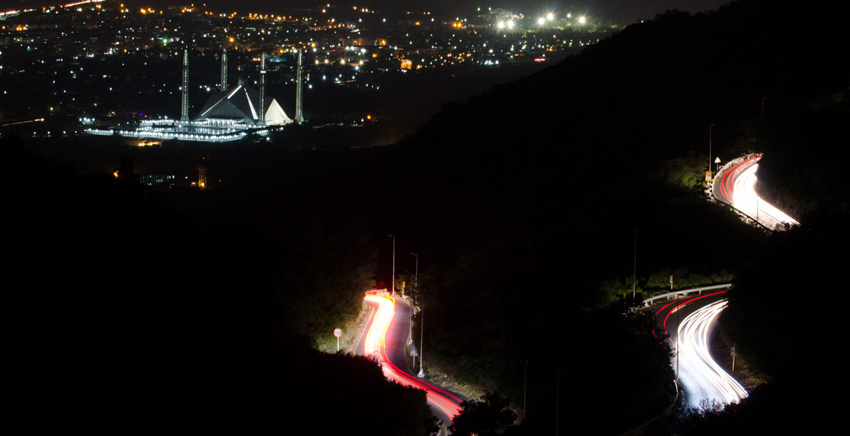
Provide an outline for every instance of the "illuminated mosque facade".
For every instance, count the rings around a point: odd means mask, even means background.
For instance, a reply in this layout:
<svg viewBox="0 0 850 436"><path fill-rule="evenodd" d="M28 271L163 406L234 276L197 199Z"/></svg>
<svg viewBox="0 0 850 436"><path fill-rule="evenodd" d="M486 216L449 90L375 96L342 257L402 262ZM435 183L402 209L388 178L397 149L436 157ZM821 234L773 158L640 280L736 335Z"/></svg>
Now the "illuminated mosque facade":
<svg viewBox="0 0 850 436"><path fill-rule="evenodd" d="M298 50L296 101L295 117L291 119L276 100L265 94L265 54L261 55L260 78L260 90L245 86L240 78L238 85L227 87L227 53L225 49L222 54L221 81L221 91L211 96L194 120L190 120L188 112L189 69L188 50L184 50L181 98L181 120L171 120L167 119L142 121L138 127L133 129L87 129L88 134L103 136L119 136L144 140L150 139L161 140L169 139L204 142L228 142L241 140L252 133L264 135L271 131L291 123L302 123L302 52Z"/></svg>

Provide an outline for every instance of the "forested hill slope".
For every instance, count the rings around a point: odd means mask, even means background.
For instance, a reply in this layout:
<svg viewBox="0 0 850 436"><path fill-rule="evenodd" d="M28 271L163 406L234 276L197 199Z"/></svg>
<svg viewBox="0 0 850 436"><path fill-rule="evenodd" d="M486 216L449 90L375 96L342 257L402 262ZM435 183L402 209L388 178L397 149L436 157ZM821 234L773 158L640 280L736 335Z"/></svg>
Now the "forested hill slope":
<svg viewBox="0 0 850 436"><path fill-rule="evenodd" d="M844 96L850 84L850 71L844 61L840 15L824 1L805 6L820 19L801 19L800 8L769 1L738 1L713 12L692 15L672 11L631 27L538 74L494 89L466 103L447 105L419 132L402 144L384 184L388 225L409 229L411 244L438 266L419 275L426 298L447 303L430 309L431 336L424 337L431 356L482 386L502 388L520 402L523 373L517 361L530 360L529 379L548 380L562 364L583 377L571 381L571 391L585 396L562 417L579 431L600 433L603 420L612 433L643 417L662 402L635 380L665 383L661 368L634 367L625 362L648 362L640 347L621 347L617 353L604 345L621 339L615 324L590 332L587 326L602 316L592 311L613 306L631 297L635 232L637 236L637 294L661 291L671 273L677 284L725 279L744 270L767 237L742 224L729 212L707 202L699 186L709 161L709 130L713 154L726 162L746 152L765 152L765 167L782 158L804 167L806 153L844 154L840 141L811 143L800 141L817 123L801 124L801 113L817 118L817 111L830 111L830 133L846 119ZM529 393L529 409L544 407L556 393L539 386ZM817 197L842 188L831 184L838 160L824 163L821 178L827 186ZM630 410L619 423L601 418L613 410ZM778 177L776 187L808 184ZM542 432L551 430L542 422L528 425ZM800 186L795 193L812 193Z"/></svg>
<svg viewBox="0 0 850 436"><path fill-rule="evenodd" d="M412 141L430 149L465 150L490 150L539 148L563 150L570 157L603 155L642 164L691 147L707 154L709 124L715 124L717 146L727 148L743 122L760 117L762 98L766 98L766 114L775 114L819 96L832 94L847 87L848 68L840 42L844 37L834 9L825 2L807 3L806 9L817 15L817 19L803 19L799 6L784 6L775 1L736 1L718 11L695 15L670 10L651 21L634 25L551 68L515 83L501 86L467 104L447 107Z"/></svg>
<svg viewBox="0 0 850 436"><path fill-rule="evenodd" d="M394 189L386 194L388 209L418 206L412 218L424 226L448 212L460 214L459 205L490 222L512 220L501 228L609 226L623 226L622 241L637 228L673 218L654 207L654 201L669 202L671 197L651 183L668 182L693 189L708 167L710 138L713 156L726 162L747 152L765 152L764 166L770 166L780 157L801 166L807 153L847 153L839 142L773 142L797 126L799 113L817 102L832 102L848 89L850 72L841 52L842 29L833 6L817 1L806 9L818 11L819 20L801 20L799 9L775 2L753 0L734 2L714 12L695 14L668 12L651 21L636 24L546 70L519 81L498 87L465 103L447 104L426 126L404 143L388 176ZM458 235L446 229L436 240L430 235L422 240L454 247L466 240L472 245L491 238L493 228L477 226ZM777 176L773 189L800 183ZM662 232L655 243L664 244L670 232ZM806 129L797 129L796 137L805 136ZM566 207L573 211L567 216L559 214ZM832 173L827 162L823 175ZM810 191L799 194L811 198Z"/></svg>
<svg viewBox="0 0 850 436"><path fill-rule="evenodd" d="M387 201L416 202L426 212L441 213L456 205L478 205L489 221L527 217L536 227L557 217L556 226L589 224L556 213L566 207L588 216L586 221L609 220L634 228L658 219L658 211L647 211L656 195L669 202L666 192L648 192L646 182L668 181L680 185L698 184L708 166L710 141L712 156L726 162L747 152L764 152L763 167L792 167L821 191L813 192L794 179L772 176L770 189L784 192L788 201L804 206L825 193L845 189L834 185L838 161L848 153L840 138L823 141L824 123L804 123L801 113L816 118L820 109L840 112L828 120L831 134L841 134L843 96L850 87L850 68L842 55L842 26L834 7L816 0L806 10L817 10L818 20L801 20L799 8L768 1L735 1L717 11L697 14L667 12L650 21L629 26L621 32L548 69L514 83L500 86L466 103L447 104L423 129L407 140L390 177L396 188ZM815 171L804 171L813 155L822 156ZM806 135L820 133L818 142L807 141ZM423 205L428 199L438 202L435 209ZM457 234L445 237L456 245ZM459 239L475 236L468 232Z"/></svg>

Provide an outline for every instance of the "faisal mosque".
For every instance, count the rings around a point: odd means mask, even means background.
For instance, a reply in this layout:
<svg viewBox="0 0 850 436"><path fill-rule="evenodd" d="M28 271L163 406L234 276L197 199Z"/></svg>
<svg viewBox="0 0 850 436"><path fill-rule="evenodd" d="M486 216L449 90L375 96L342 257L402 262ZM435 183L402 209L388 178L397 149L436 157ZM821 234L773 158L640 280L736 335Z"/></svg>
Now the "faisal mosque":
<svg viewBox="0 0 850 436"><path fill-rule="evenodd" d="M238 85L227 87L227 53L225 48L222 54L221 79L221 91L211 96L195 119L191 120L188 113L189 67L188 50L184 50L183 61L181 100L181 120L169 120L169 119L142 121L137 128L128 130L114 129L88 129L86 133L103 136L120 136L129 138L165 140L169 139L204 142L227 142L240 140L252 133L264 134L291 123L302 123L302 51L298 50L296 101L294 118L290 118L276 100L265 94L265 53L261 57L259 90L245 86L240 78Z"/></svg>

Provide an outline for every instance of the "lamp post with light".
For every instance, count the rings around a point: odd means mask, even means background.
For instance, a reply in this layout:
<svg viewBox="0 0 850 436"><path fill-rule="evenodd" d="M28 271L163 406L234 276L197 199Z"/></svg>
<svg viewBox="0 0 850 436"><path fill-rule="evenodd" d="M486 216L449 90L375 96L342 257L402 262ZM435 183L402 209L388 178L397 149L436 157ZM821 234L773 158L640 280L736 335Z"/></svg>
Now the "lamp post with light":
<svg viewBox="0 0 850 436"><path fill-rule="evenodd" d="M424 346L424 298L420 303L421 307L420 311L421 315L420 322L421 330L420 347L419 351L420 359L420 367L419 372L417 375L418 378L424 378L425 376L423 367L424 357L424 352L423 354Z"/></svg>
<svg viewBox="0 0 850 436"><path fill-rule="evenodd" d="M711 168L712 160L711 162L712 148L712 129L715 124L710 124L709 135L709 164L708 169L709 173L711 172Z"/></svg>
<svg viewBox="0 0 850 436"><path fill-rule="evenodd" d="M411 255L415 257L415 274L413 290L411 294L419 292L418 283L418 255L414 253L410 252L410 256ZM413 311L411 308L411 319L409 340L411 344L413 342L412 335L412 321ZM411 301L412 303L412 298Z"/></svg>

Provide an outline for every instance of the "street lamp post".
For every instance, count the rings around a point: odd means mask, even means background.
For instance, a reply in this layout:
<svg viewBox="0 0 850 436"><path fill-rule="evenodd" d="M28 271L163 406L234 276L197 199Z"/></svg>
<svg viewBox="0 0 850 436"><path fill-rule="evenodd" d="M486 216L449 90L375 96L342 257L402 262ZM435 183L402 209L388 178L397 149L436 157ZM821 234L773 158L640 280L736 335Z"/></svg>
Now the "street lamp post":
<svg viewBox="0 0 850 436"><path fill-rule="evenodd" d="M414 287L413 285L414 292L418 293L419 289L418 288L418 255L411 252L410 254L415 257L415 272ZM412 319L413 311L411 308L411 317L409 341L412 343L413 342L412 335ZM412 298L411 301L412 303Z"/></svg>
<svg viewBox="0 0 850 436"><path fill-rule="evenodd" d="M757 193L756 192L755 198L756 206L755 210L756 214L756 221L758 224L759 220L759 198Z"/></svg>
<svg viewBox="0 0 850 436"><path fill-rule="evenodd" d="M711 159L712 151L712 129L715 124L710 124L709 139L709 164L708 168L710 173L711 167L711 163L712 163Z"/></svg>
<svg viewBox="0 0 850 436"><path fill-rule="evenodd" d="M393 239L392 266L391 288L391 295L394 295L394 288L395 266L395 238L392 234L387 235Z"/></svg>
<svg viewBox="0 0 850 436"><path fill-rule="evenodd" d="M733 343L733 345L731 349L732 365L732 372L734 373L735 368L736 348L736 344Z"/></svg>
<svg viewBox="0 0 850 436"><path fill-rule="evenodd" d="M420 370L416 377L423 378L425 376L423 368L424 356L424 351L423 353L424 347L424 298L423 301L420 301L421 308L420 313L421 311L421 318L420 323L421 327L420 350L419 348L420 360Z"/></svg>

